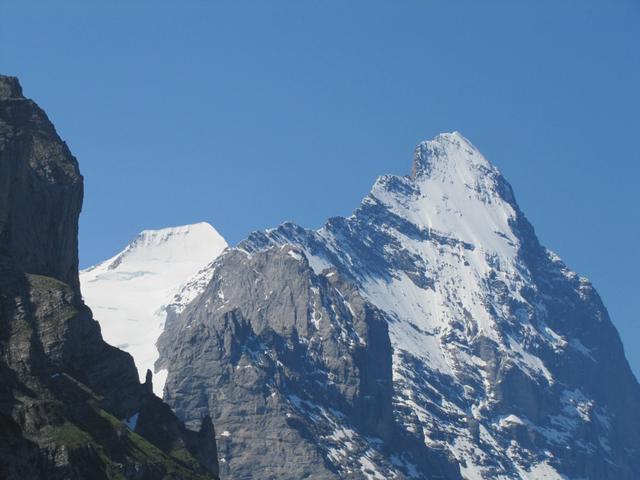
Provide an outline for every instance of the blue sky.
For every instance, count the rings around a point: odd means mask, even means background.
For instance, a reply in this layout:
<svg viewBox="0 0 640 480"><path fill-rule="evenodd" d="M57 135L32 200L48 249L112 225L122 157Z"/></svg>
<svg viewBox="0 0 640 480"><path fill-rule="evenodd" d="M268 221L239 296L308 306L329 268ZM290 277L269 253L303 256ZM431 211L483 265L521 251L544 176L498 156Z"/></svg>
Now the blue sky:
<svg viewBox="0 0 640 480"><path fill-rule="evenodd" d="M0 6L0 72L20 76L26 94L41 103L79 160L87 184L80 233L80 261L84 267L117 253L139 230L207 220L233 244L252 231L290 220L315 228L329 216L350 214L380 173L409 173L413 145L442 131L459 130L504 172L543 243L559 253L571 267L593 280L620 331L634 371L640 374L639 274L640 198L640 4L637 0L591 1L307 1L178 1L44 2L5 0Z"/></svg>

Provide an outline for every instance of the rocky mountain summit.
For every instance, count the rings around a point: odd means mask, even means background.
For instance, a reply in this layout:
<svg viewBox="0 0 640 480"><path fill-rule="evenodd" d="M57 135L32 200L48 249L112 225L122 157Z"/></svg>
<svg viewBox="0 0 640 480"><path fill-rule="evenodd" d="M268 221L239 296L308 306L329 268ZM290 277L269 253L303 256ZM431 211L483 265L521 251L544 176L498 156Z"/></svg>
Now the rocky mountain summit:
<svg viewBox="0 0 640 480"><path fill-rule="evenodd" d="M332 218L317 232L289 223L255 234L220 256L191 283L190 300L168 307L169 315L159 343L159 365L168 370L165 399L188 425L195 425L208 413L218 429L221 473L233 479L387 479L391 478L538 479L636 479L640 473L640 388L627 363L618 334L593 286L537 241L534 230L518 206L510 185L470 142L456 132L417 145L411 176L382 176L350 218Z"/></svg>
<svg viewBox="0 0 640 480"><path fill-rule="evenodd" d="M0 479L214 479L217 472L217 456L213 427L210 417L203 415L194 431L186 429L166 404L153 395L151 373L141 385L131 356L103 341L98 324L81 298L78 274L77 240L78 220L83 198L83 181L77 162L44 113L34 102L24 97L17 79L0 75Z"/></svg>

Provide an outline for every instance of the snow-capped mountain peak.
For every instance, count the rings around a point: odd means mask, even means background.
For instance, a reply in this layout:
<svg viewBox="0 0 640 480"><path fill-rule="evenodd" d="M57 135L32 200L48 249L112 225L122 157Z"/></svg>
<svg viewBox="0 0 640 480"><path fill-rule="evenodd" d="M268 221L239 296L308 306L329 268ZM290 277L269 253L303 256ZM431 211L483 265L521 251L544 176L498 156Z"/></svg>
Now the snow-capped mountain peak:
<svg viewBox="0 0 640 480"><path fill-rule="evenodd" d="M510 187L496 167L489 163L476 147L458 132L447 134L440 134L432 140L419 143L415 151L411 177L382 176L374 185L371 197L396 215L411 222L420 229L441 236L452 237L486 251L512 258L516 253L518 241L511 229L517 210Z"/></svg>
<svg viewBox="0 0 640 480"><path fill-rule="evenodd" d="M131 241L124 250L111 259L99 265L107 264L108 270L116 270L122 263L143 265L159 261L165 263L199 263L211 261L211 250L213 245L222 250L226 247L226 243L222 236L209 224L205 222L155 230L144 230ZM93 266L89 270L98 266Z"/></svg>
<svg viewBox="0 0 640 480"><path fill-rule="evenodd" d="M195 224L154 230L143 230L117 255L99 264L80 272L81 287L85 301L91 308L100 324L106 341L132 354L142 380L147 369L154 371L153 365L158 355L155 344L164 327L166 315L165 308L186 282L216 258L227 246L226 241L210 224L203 222ZM163 372L155 372L154 389L158 395L162 394L164 379Z"/></svg>
<svg viewBox="0 0 640 480"><path fill-rule="evenodd" d="M245 465L260 463L265 470L290 473L277 478L300 478L311 471L323 478L334 478L323 470L328 463L339 477L363 471L363 478L437 478L439 468L445 478L494 479L636 478L640 447L640 417L634 414L640 390L624 358L619 339L594 288L538 242L533 229L519 208L508 183L470 142L456 132L417 145L411 176L382 175L351 217L330 219L317 232L289 223L254 234L218 259L202 281L193 283L188 302L182 302L160 342L162 365L168 365L167 400L184 418L195 421L209 411L217 424L242 437L266 425L280 425L273 432L295 435L299 429L316 436L305 445L319 460L312 469L302 460L295 467L275 449L269 454L241 451L231 442L227 447L225 469L236 478L252 478ZM390 413L399 436L375 421L361 425L361 408L349 393L357 375L343 374L350 358L356 365L364 353L344 353L355 346L375 353L385 367L373 369L383 377L367 380L363 366L360 387L376 420ZM385 318L385 331L377 330L375 318L353 307L364 303ZM393 456L380 444L395 445L408 438ZM255 416L248 416L245 405L255 405ZM339 401L333 395L342 385L345 393ZM628 392L627 397L610 394L618 389ZM370 385L382 386L378 392L366 391ZM391 348L387 358L383 354L387 341ZM371 429L383 438L371 440ZM428 461L422 447L434 454ZM289 374L306 365L304 373Z"/></svg>
<svg viewBox="0 0 640 480"><path fill-rule="evenodd" d="M460 133L456 131L451 133L442 133L430 140L420 142L415 148L413 162L412 177L417 178L423 176L444 177L454 169L482 167L486 169L495 169L473 144Z"/></svg>

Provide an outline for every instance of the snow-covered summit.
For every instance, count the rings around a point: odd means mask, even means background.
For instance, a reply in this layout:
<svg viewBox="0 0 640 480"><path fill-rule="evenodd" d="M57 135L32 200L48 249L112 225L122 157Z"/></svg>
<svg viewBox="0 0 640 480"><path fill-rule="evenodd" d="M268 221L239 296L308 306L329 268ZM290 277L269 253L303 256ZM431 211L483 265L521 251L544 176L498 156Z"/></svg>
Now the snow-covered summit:
<svg viewBox="0 0 640 480"><path fill-rule="evenodd" d="M159 261L165 263L199 263L211 261L211 248L224 249L227 245L223 237L209 224L205 222L155 230L144 230L131 241L124 250L112 258L86 270L88 271L104 266L110 270L117 269L121 263L125 262L130 265L136 263L147 264Z"/></svg>
<svg viewBox="0 0 640 480"><path fill-rule="evenodd" d="M486 159L474 145L459 132L455 131L451 133L442 133L430 140L420 142L415 148L413 160L412 177L417 178L423 176L444 176L453 169L466 168L476 169L480 167L491 170L496 170L494 166Z"/></svg>
<svg viewBox="0 0 640 480"><path fill-rule="evenodd" d="M511 225L516 217L516 207L511 189L498 170L479 151L475 146L458 132L439 135L430 141L422 142L416 147L411 178L381 177L374 186L371 195L394 213L423 229L467 242L488 251L509 255L513 254L517 240L511 231ZM397 188L399 184L405 188Z"/></svg>
<svg viewBox="0 0 640 480"><path fill-rule="evenodd" d="M153 365L158 356L155 343L163 329L166 316L165 308L186 282L216 258L227 246L226 240L210 225L203 222L195 224L155 230L145 230L138 235L117 255L99 264L80 272L81 287L85 301L92 309L100 324L106 341L132 354L142 380L147 369L154 370ZM154 390L161 396L164 383L163 372L157 372L154 378Z"/></svg>

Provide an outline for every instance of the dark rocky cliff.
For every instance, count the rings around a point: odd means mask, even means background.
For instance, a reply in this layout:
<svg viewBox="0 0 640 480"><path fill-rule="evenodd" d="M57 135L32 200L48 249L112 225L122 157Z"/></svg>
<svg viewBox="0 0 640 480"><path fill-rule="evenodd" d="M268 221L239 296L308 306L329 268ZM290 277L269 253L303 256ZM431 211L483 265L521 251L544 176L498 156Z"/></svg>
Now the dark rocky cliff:
<svg viewBox="0 0 640 480"><path fill-rule="evenodd" d="M77 246L78 218L82 206L83 182L77 162L44 113L34 102L24 97L17 79L0 75L0 478L15 479L108 479L215 478L217 467L215 441L211 420L206 417L199 431L188 431L167 406L151 392L151 377L146 384L139 384L136 368L130 355L105 343L89 308L83 304L79 290Z"/></svg>
<svg viewBox="0 0 640 480"><path fill-rule="evenodd" d="M82 204L83 192L83 180L80 174L77 161L60 138L44 112L31 100L24 98L18 79L11 77L3 77L0 81L0 193L0 254L16 261L21 269L27 272L57 278L78 290L78 261L77 252L78 218Z"/></svg>

